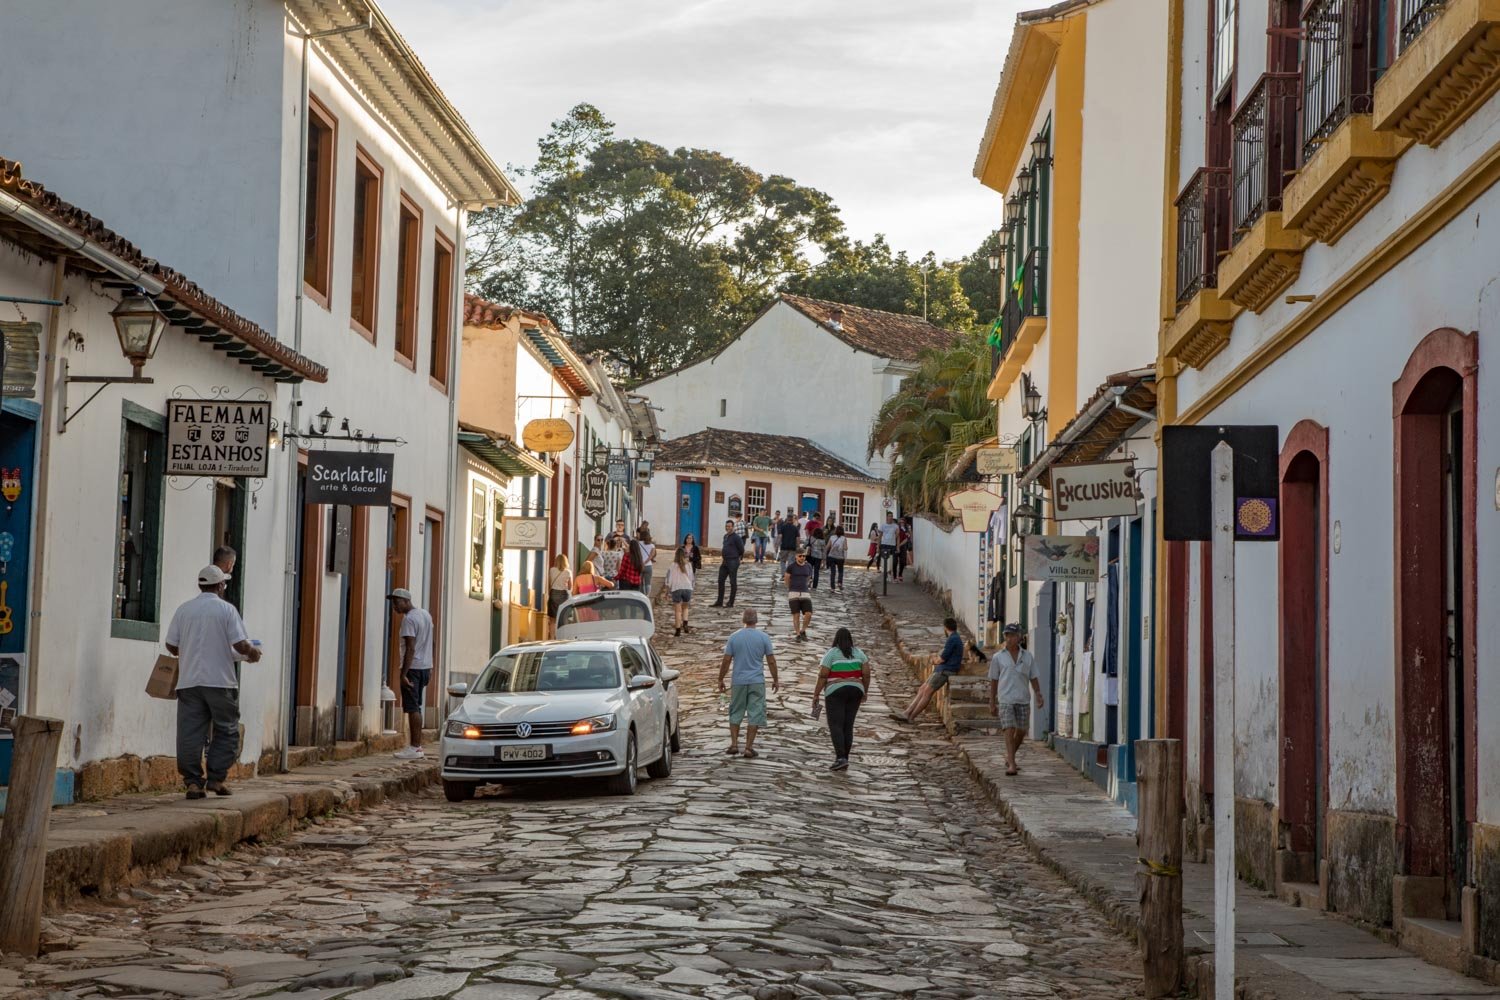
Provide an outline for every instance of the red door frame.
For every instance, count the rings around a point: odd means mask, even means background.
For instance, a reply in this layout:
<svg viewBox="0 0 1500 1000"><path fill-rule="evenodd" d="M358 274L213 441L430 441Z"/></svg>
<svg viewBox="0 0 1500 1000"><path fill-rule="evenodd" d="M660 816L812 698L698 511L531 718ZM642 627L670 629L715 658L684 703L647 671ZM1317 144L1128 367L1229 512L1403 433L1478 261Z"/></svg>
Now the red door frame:
<svg viewBox="0 0 1500 1000"><path fill-rule="evenodd" d="M1476 702L1477 644L1477 547L1476 543L1478 423L1478 336L1443 327L1426 335L1413 351L1400 377L1393 383L1396 731L1396 821L1398 874L1447 878L1452 867L1445 670L1447 665L1444 589L1444 517L1432 513L1442 509L1442 438L1447 402L1457 382L1463 405L1461 491L1462 525L1470 542L1464 554L1462 595L1464 674L1462 680L1467 702L1461 744L1465 761L1464 816L1471 824L1476 818L1477 793ZM1433 761L1442 762L1434 774Z"/></svg>
<svg viewBox="0 0 1500 1000"><path fill-rule="evenodd" d="M1280 741L1278 787L1280 821L1287 831L1287 849L1311 856L1317 849L1317 801L1328 802L1327 763L1328 705L1329 511L1328 428L1311 420L1302 420L1288 433L1279 462L1281 539L1278 550L1280 640L1278 671ZM1325 755L1320 765L1315 749L1321 731ZM1316 467L1316 480L1309 478L1309 463ZM1317 522L1310 516L1316 504Z"/></svg>
<svg viewBox="0 0 1500 1000"><path fill-rule="evenodd" d="M1183 541L1167 541L1165 545L1165 558L1167 602L1170 614L1165 626L1166 686L1166 737L1186 741L1188 665L1187 661L1188 617L1188 543ZM1188 776L1184 769L1184 782Z"/></svg>

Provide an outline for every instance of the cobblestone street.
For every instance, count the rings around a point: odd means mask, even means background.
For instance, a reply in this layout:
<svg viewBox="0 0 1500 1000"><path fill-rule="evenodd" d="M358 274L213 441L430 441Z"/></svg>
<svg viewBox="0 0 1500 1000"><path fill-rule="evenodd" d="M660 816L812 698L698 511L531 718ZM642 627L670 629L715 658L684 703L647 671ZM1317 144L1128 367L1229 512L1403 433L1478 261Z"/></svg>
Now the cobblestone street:
<svg viewBox="0 0 1500 1000"><path fill-rule="evenodd" d="M1128 997L1139 989L1135 952L1056 876L1035 862L973 783L935 723L903 728L887 716L912 690L867 591L879 578L852 570L846 594L818 590L810 643L789 643L785 607L770 564L744 566L737 608L708 608L716 566L700 572L693 635L674 640L668 623L658 644L667 665L682 669L683 748L670 779L643 782L634 798L610 798L594 785L491 789L469 804L451 805L435 790L188 868L49 920L53 950L39 961L0 969L0 996L274 996L499 1000L854 997ZM730 759L714 684L721 645L743 608L756 607L777 645L782 680L756 760ZM826 730L808 714L817 663L836 627L845 623L875 664L877 687L861 714L851 770L832 774Z"/></svg>

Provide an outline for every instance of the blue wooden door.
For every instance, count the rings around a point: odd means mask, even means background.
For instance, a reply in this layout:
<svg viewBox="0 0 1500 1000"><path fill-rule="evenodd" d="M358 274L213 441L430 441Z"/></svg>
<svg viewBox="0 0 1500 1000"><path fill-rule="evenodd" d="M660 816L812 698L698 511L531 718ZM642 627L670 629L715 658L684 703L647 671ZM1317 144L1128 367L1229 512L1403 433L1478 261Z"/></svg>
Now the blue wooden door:
<svg viewBox="0 0 1500 1000"><path fill-rule="evenodd" d="M684 481L679 484L678 517L676 539L678 543L686 534L693 534L699 545L707 542L703 536L704 494L704 485L699 482Z"/></svg>
<svg viewBox="0 0 1500 1000"><path fill-rule="evenodd" d="M800 499L800 511L810 516L814 513L819 511L820 499L818 495L814 493L803 493Z"/></svg>

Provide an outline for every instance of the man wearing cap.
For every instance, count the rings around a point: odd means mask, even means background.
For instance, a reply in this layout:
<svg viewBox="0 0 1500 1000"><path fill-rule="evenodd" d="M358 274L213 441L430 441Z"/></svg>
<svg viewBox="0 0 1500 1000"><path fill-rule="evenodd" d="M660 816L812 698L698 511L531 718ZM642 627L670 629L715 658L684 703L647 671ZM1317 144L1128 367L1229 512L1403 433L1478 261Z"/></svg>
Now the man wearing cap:
<svg viewBox="0 0 1500 1000"><path fill-rule="evenodd" d="M393 755L402 759L425 759L422 747L423 729L423 697L431 676L433 653L433 621L428 611L415 606L411 592L399 587L387 595L394 612L402 616L399 633L401 663L399 677L403 711L407 715L411 744Z"/></svg>
<svg viewBox="0 0 1500 1000"><path fill-rule="evenodd" d="M224 781L237 756L239 716L237 661L259 662L262 653L248 639L238 612L223 597L230 575L211 563L198 573L199 595L180 606L174 614L166 635L166 648L180 660L177 687L177 765L186 785L188 799L204 799L206 789L224 797L231 794Z"/></svg>
<svg viewBox="0 0 1500 1000"><path fill-rule="evenodd" d="M1044 702L1033 654L1021 646L1021 630L1018 624L1010 623L1003 628L1004 646L991 658L988 675L990 682L990 708L992 716L998 716L1005 740L1006 775L1018 774L1016 755L1029 730L1031 703L1034 697L1035 707L1040 711Z"/></svg>

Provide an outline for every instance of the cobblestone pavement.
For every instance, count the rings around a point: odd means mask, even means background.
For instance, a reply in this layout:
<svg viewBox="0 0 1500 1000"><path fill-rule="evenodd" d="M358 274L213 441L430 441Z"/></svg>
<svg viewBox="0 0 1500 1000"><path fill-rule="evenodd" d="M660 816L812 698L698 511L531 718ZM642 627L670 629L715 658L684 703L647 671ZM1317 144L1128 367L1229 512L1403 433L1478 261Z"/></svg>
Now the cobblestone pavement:
<svg viewBox="0 0 1500 1000"><path fill-rule="evenodd" d="M1129 997L1140 989L1134 950L1052 873L1035 863L971 782L936 724L905 728L889 720L887 704L905 700L911 687L867 592L873 578L851 571L847 593L818 592L810 643L788 642L788 617L770 565L743 567L739 608L708 608L714 566L700 573L694 635L674 640L669 624L659 645L666 662L683 670L684 749L669 780L643 781L635 798L611 798L592 785L492 790L471 803L451 805L436 792L321 824L278 843L252 846L50 920L53 950L41 961L0 965L0 993L28 997L261 996L379 1000L450 997L466 1000L757 998ZM721 644L745 606L758 607L778 647L783 682L756 760L729 759L714 683ZM825 729L808 714L817 661L840 624L848 624L876 665L877 685L859 720L852 769L834 774Z"/></svg>

